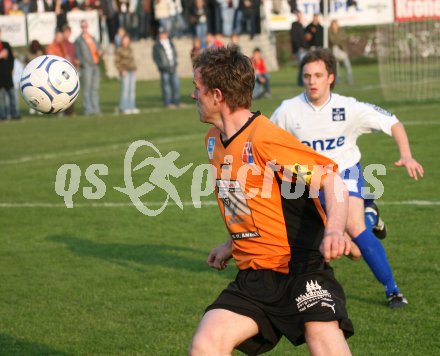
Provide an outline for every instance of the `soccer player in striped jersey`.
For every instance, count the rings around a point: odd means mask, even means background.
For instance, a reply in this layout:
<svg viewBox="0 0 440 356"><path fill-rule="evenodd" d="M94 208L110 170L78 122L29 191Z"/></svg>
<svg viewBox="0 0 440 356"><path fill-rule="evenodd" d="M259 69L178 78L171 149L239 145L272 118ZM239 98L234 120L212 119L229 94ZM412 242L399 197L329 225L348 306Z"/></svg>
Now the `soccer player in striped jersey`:
<svg viewBox="0 0 440 356"><path fill-rule="evenodd" d="M423 168L412 156L408 138L404 127L394 115L379 107L366 103L360 102L353 98L332 93L335 84L336 72L336 59L328 50L318 49L307 54L301 63L305 88L305 92L291 99L283 101L271 117L271 121L294 135L304 144L335 161L338 165L343 179L349 190L349 212L346 230L350 236L378 281L384 285L388 304L392 309L404 306L408 303L397 286L383 246L375 237L373 233L379 221L378 212L374 204L369 207L363 190L365 183L360 162L361 154L356 142L358 137L363 134L378 131L386 133L395 139L401 158L394 164L399 167L405 167L409 176L416 180L424 174Z"/></svg>
<svg viewBox="0 0 440 356"><path fill-rule="evenodd" d="M272 349L284 334L295 346L306 342L312 355L351 355L346 338L353 334L353 328L346 311L344 293L328 262L350 252L350 239L344 236L348 204L348 194L334 162L302 144L289 133L276 126L260 113L250 111L255 76L251 60L234 47L205 49L194 61L194 90L192 96L196 103L200 120L213 126L207 133L205 143L214 178L217 201L229 235L225 243L212 250L208 257L208 265L219 270L226 268L230 259L234 258L238 271L236 278L207 309L193 338L189 351L189 355L230 355L235 348L251 355L257 355ZM318 191L325 195L327 206L326 215L318 197Z"/></svg>

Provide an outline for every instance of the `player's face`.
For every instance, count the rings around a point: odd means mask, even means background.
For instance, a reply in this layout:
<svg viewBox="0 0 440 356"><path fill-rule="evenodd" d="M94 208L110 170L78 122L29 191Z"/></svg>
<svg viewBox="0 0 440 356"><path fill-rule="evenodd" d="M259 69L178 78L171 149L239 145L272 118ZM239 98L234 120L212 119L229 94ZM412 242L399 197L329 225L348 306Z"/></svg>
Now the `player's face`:
<svg viewBox="0 0 440 356"><path fill-rule="evenodd" d="M205 86L203 85L200 70L198 67L194 72L194 77L193 81L194 85L194 89L192 94L192 98L196 101L197 108L199 115L200 121L206 123L213 123L214 121L215 108L214 107L214 97L212 92L207 90Z"/></svg>
<svg viewBox="0 0 440 356"><path fill-rule="evenodd" d="M311 103L316 106L321 106L329 99L330 95L330 86L334 80L334 75L328 73L324 62L320 60L319 61L308 63L303 67L303 79L306 91L307 96Z"/></svg>

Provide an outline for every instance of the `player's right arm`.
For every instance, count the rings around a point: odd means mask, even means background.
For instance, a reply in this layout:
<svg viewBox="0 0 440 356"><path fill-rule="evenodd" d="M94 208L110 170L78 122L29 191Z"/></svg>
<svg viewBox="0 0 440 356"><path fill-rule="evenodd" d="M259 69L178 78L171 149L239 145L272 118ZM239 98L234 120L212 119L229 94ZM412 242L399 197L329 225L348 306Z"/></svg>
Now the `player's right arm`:
<svg viewBox="0 0 440 356"><path fill-rule="evenodd" d="M232 258L232 239L230 235L225 243L213 249L210 253L207 260L208 265L212 268L216 269L221 270L225 269L228 265L229 260Z"/></svg>

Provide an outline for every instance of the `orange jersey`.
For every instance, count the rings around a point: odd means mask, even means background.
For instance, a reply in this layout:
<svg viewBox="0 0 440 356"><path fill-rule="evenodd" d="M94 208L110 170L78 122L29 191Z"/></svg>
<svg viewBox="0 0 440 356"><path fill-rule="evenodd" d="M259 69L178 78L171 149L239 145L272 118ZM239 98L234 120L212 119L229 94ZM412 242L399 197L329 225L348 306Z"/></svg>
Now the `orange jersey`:
<svg viewBox="0 0 440 356"><path fill-rule="evenodd" d="M206 145L210 162L214 172L217 201L227 228L233 241L233 256L239 269L270 269L283 273L289 273L289 261L301 261L314 256L320 256L319 247L322 240L325 222L325 214L317 197L310 197L311 187L316 182L320 185L329 169L336 171L338 166L331 160L317 153L297 140L293 135L281 129L258 112L229 140L223 143L218 128L211 128L206 135Z"/></svg>

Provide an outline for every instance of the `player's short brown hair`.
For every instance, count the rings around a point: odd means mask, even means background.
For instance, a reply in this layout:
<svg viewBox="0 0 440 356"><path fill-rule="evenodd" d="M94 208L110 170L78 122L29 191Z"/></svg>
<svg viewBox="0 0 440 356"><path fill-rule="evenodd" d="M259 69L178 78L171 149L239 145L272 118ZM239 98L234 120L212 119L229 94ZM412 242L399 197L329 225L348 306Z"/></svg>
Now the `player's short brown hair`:
<svg viewBox="0 0 440 356"><path fill-rule="evenodd" d="M251 105L252 99L252 94L255 83L255 76L253 66L250 59L246 56L242 54L237 46L227 46L229 47L209 48L205 49L193 60L193 69L200 69L201 77L204 86L209 90L213 90L217 88L221 91L229 107L233 111L239 108L244 108L248 109Z"/></svg>

